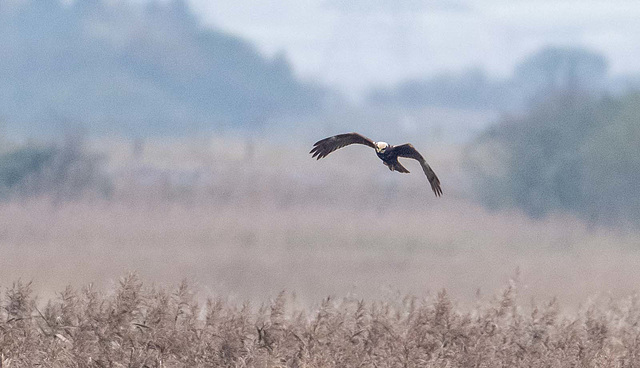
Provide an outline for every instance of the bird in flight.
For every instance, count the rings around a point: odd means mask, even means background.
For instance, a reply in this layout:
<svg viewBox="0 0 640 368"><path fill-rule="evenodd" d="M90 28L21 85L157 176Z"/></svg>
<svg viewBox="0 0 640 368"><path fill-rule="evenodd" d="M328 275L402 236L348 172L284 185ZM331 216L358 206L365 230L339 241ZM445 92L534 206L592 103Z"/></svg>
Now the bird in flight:
<svg viewBox="0 0 640 368"><path fill-rule="evenodd" d="M309 153L315 158L320 159L325 157L337 149L353 144L363 144L375 149L377 155L391 171L397 171L401 173L410 173L398 160L398 156L417 160L420 164L430 184L433 191L437 197L442 195L442 191L439 179L420 153L409 143L396 146L392 146L385 142L375 142L368 138L357 133L346 133L337 135L323 139L315 143L313 148Z"/></svg>

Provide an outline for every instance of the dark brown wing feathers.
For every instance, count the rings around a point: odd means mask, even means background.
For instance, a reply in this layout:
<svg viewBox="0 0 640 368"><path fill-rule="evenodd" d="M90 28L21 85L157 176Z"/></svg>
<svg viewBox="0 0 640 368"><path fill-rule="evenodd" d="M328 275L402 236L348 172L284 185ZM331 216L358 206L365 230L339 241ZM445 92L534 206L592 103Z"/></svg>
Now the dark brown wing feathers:
<svg viewBox="0 0 640 368"><path fill-rule="evenodd" d="M309 153L315 158L320 159L325 157L337 149L353 144L363 144L375 149L375 145L372 140L355 132L351 133L341 134L323 139L315 143L313 148ZM436 196L442 196L442 191L439 179L431 168L426 162L420 153L410 143L397 146L393 146L389 148L398 157L412 158L419 162ZM410 172L400 164L396 159L390 168L392 170L407 173Z"/></svg>
<svg viewBox="0 0 640 368"><path fill-rule="evenodd" d="M402 145L392 147L393 152L399 157L411 158L417 160L420 164L436 196L442 196L442 191L439 180L435 173L427 163L420 153L412 145L407 143Z"/></svg>
<svg viewBox="0 0 640 368"><path fill-rule="evenodd" d="M325 157L333 151L351 144L362 144L370 147L375 148L375 144L372 140L357 133L346 133L326 138L315 143L313 149L309 153L314 155L312 157L319 159Z"/></svg>

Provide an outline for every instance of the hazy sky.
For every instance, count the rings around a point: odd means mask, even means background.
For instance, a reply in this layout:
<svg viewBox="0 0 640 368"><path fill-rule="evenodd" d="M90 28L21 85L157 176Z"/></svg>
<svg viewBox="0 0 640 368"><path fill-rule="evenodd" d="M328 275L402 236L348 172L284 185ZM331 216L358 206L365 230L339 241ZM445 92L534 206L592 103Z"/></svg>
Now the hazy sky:
<svg viewBox="0 0 640 368"><path fill-rule="evenodd" d="M245 0L190 0L191 5L206 23L242 36L254 42L268 56L284 50L299 76L336 86L354 97L371 85L388 84L410 77L429 75L442 70L460 71L475 66L481 66L496 76L508 76L514 64L530 53L545 45L581 45L603 53L609 58L611 73L640 72L640 1L594 0L563 1L555 0L430 0L283 0L275 1Z"/></svg>

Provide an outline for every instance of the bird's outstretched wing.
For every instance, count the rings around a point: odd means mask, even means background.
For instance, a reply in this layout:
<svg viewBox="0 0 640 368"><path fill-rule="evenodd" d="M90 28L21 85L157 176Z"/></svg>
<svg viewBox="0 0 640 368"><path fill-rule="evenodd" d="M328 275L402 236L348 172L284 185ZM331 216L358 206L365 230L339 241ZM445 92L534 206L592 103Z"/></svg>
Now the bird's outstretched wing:
<svg viewBox="0 0 640 368"><path fill-rule="evenodd" d="M351 144L362 144L370 147L375 148L375 144L372 140L357 133L346 133L326 138L315 143L313 149L309 153L313 155L312 157L319 159L325 157L332 152L338 149Z"/></svg>
<svg viewBox="0 0 640 368"><path fill-rule="evenodd" d="M431 168L426 162L422 155L415 149L412 144L407 143L402 145L392 147L394 153L399 157L411 158L417 160L420 164L436 196L442 196L442 191L439 180L435 173Z"/></svg>

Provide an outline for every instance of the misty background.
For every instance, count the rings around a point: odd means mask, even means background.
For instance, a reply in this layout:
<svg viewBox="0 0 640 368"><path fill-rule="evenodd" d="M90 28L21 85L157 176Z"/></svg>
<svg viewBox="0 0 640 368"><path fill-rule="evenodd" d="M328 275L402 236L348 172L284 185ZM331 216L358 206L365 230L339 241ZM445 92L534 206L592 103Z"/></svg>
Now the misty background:
<svg viewBox="0 0 640 368"><path fill-rule="evenodd" d="M532 289L558 292L548 286L557 279L581 280L584 293L605 289L621 278L632 282L640 212L640 80L639 5L624 1L551 2L455 1L286 1L270 4L247 1L116 1L0 0L0 199L7 226L0 234L0 245L6 252L3 277L36 277L47 253L68 259L50 270L62 284L74 273L98 280L135 267L162 281L164 274L194 277L225 291L248 295L291 287L310 294L371 289L386 283L392 289L447 286L465 293L497 284L516 268L530 272ZM346 148L317 163L306 154L314 142L326 136L351 131L394 144L411 142L423 153L442 181L445 197L433 199L418 166L408 166L411 176L389 173L367 149ZM565 273L531 276L554 266L565 267ZM452 263L469 273L446 275ZM622 252L600 264L601 252ZM83 256L96 260L91 267L76 264ZM594 278L583 278L587 265Z"/></svg>

